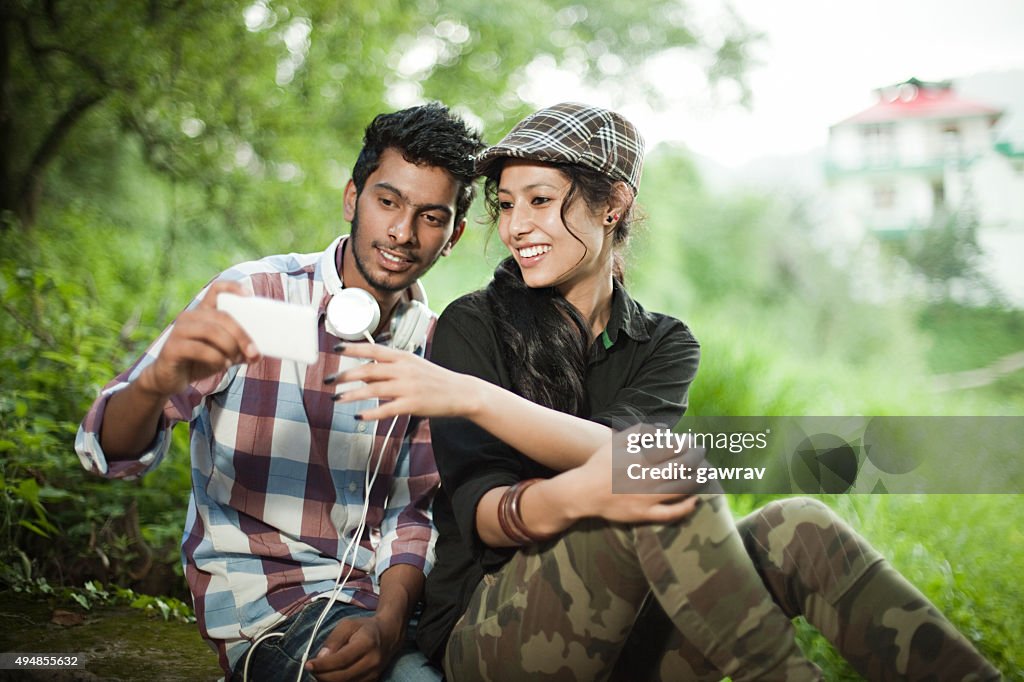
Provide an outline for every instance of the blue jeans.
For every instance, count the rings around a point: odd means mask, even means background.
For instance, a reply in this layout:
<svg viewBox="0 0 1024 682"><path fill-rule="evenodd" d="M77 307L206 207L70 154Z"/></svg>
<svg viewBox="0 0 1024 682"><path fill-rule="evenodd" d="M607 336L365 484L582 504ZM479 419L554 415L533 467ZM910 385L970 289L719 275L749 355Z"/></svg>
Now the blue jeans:
<svg viewBox="0 0 1024 682"><path fill-rule="evenodd" d="M294 682L298 676L299 665L313 629L325 607L325 600L316 600L272 630L284 634L279 637L270 637L260 642L250 654L248 668L248 680L271 680L285 682ZM414 643L418 618L414 615L408 626L404 644L380 679L392 682L440 682L443 678L441 671L431 665ZM352 604L336 602L316 633L316 639L309 651L310 658L314 657L332 631L342 619L368 617L375 613ZM232 682L241 682L246 659L244 654L236 665L231 678ZM303 672L302 682L311 682L315 679L307 672Z"/></svg>

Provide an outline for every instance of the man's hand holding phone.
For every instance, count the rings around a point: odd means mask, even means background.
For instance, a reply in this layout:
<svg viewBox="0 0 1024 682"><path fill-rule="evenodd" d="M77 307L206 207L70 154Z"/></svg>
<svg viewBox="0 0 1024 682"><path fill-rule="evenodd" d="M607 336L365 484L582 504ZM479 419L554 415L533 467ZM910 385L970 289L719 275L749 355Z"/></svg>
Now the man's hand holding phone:
<svg viewBox="0 0 1024 682"><path fill-rule="evenodd" d="M217 297L216 308L231 315L251 340L259 354L305 364L315 364L319 356L319 347L317 331L318 313L312 306L292 303L260 296L242 296L227 292L220 292Z"/></svg>
<svg viewBox="0 0 1024 682"><path fill-rule="evenodd" d="M259 349L240 323L231 314L217 308L218 295L226 293L245 297L245 292L239 284L232 282L217 282L212 284L198 306L179 315L155 361L144 369L136 381L140 389L166 398L182 391L191 383L211 376L235 364L256 362L260 357Z"/></svg>

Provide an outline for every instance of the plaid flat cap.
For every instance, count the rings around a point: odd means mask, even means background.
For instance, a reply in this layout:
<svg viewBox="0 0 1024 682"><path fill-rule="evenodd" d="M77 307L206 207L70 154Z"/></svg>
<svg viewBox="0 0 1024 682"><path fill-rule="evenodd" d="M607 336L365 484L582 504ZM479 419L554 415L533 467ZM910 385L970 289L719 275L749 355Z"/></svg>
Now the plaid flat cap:
<svg viewBox="0 0 1024 682"><path fill-rule="evenodd" d="M482 175L487 173L498 159L509 157L555 163L578 164L603 173L614 179L624 181L637 194L642 169L644 150L644 139L630 122L616 112L593 106L572 102L558 104L535 112L516 125L499 143L484 150L476 159L476 172Z"/></svg>

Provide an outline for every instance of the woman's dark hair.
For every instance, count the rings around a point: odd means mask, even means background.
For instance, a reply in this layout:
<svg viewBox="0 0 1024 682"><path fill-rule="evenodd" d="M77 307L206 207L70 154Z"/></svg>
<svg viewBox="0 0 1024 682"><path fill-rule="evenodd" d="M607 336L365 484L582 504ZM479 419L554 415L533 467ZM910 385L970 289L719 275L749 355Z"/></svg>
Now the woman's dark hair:
<svg viewBox="0 0 1024 682"><path fill-rule="evenodd" d="M378 115L365 130L363 145L353 169L352 177L357 193L361 193L369 176L379 167L381 154L388 148L397 149L408 162L442 168L449 172L459 185L454 221L457 225L466 214L474 196L474 156L484 148L480 134L468 127L466 123L440 103L429 103L396 112Z"/></svg>
<svg viewBox="0 0 1024 682"><path fill-rule="evenodd" d="M585 383L591 337L591 324L555 287L529 288L523 280L521 271L514 258L508 257L497 267L492 281L485 290L486 299L496 322L504 361L509 369L514 391L538 404L579 416L586 407ZM581 242L565 219L575 201L582 200L592 212L610 204L618 192L628 192L628 207L615 225L608 228L613 231L613 246L618 247L627 241L631 220L632 192L606 175L584 167L562 164L550 164L569 178L570 186L561 206L561 219L569 233ZM491 221L496 224L500 213L497 191L503 164L496 164L485 179L485 202ZM625 278L617 248L612 273L621 282Z"/></svg>
<svg viewBox="0 0 1024 682"><path fill-rule="evenodd" d="M509 370L513 391L535 403L577 416L581 415L584 407L585 379L590 338L590 326L578 311L555 288L530 288L524 283L519 266L511 256L499 264L484 293L497 327L503 359Z"/></svg>

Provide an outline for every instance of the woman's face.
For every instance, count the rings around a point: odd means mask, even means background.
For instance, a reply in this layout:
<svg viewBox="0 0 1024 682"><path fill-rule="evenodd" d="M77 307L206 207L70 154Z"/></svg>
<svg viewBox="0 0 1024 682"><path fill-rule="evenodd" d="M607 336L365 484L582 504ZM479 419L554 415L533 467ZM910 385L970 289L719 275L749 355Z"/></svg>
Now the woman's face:
<svg viewBox="0 0 1024 682"><path fill-rule="evenodd" d="M599 282L601 277L610 280L612 260L611 255L612 240L604 223L605 213L594 213L578 194L565 214L569 227L562 220L563 204L571 185L569 178L552 166L524 160L508 160L499 179L497 197L500 211L498 227L500 237L520 266L525 283L531 288L556 287L566 296L575 287Z"/></svg>

